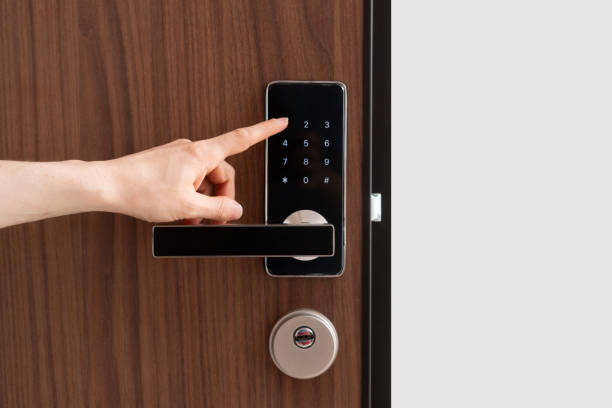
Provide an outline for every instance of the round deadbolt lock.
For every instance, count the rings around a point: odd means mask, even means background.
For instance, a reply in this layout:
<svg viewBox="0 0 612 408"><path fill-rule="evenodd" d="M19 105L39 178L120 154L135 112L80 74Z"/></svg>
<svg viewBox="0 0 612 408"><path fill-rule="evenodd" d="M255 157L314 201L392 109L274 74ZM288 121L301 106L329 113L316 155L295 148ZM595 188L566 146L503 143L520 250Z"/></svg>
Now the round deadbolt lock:
<svg viewBox="0 0 612 408"><path fill-rule="evenodd" d="M270 335L269 346L271 356L274 363L282 372L291 377L299 379L308 379L316 377L322 374L334 363L338 350L338 338L335 328L329 319L317 311L309 309L298 309L284 316L276 323Z"/></svg>

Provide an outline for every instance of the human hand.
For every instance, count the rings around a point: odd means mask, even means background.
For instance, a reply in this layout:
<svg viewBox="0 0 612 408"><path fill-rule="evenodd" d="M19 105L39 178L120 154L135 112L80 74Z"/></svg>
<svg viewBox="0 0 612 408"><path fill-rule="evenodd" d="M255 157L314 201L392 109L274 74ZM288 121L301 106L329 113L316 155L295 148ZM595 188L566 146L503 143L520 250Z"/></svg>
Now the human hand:
<svg viewBox="0 0 612 408"><path fill-rule="evenodd" d="M104 210L128 215L152 222L164 222L182 220L189 224L198 224L205 218L221 223L240 218L243 210L240 204L235 201L235 170L224 158L244 151L254 144L284 130L289 122L287 118L268 120L249 127L238 129L213 138L193 142L186 139L179 139L167 144L116 159L97 163L96 173L102 185L100 191L104 192Z"/></svg>

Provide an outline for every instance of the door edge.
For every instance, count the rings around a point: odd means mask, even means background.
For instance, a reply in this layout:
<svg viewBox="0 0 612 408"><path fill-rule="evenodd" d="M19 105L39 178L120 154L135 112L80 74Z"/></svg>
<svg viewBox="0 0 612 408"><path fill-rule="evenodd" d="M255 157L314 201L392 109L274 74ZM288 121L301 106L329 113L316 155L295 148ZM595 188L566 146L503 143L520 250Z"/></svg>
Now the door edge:
<svg viewBox="0 0 612 408"><path fill-rule="evenodd" d="M363 195L363 279L362 392L362 408L391 407L391 0L365 0L364 5L364 105ZM372 193L381 193L381 217L379 222L371 222L371 201Z"/></svg>

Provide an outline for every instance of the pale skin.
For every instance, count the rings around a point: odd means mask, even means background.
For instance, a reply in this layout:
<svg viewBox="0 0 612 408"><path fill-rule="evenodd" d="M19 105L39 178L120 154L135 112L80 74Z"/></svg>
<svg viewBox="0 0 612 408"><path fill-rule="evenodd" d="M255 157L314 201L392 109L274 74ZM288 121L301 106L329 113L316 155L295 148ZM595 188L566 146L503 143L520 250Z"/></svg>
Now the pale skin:
<svg viewBox="0 0 612 408"><path fill-rule="evenodd" d="M166 222L182 220L188 224L199 224L204 218L220 224L242 217L243 208L235 199L235 169L224 160L229 156L243 152L251 146L285 129L288 123L287 117L269 120L215 137L197 141L181 139L137 153L111 160L90 162L75 160L52 162L34 162L0 161L0 228L53 217L84 212L97 211L120 213L151 222Z"/></svg>

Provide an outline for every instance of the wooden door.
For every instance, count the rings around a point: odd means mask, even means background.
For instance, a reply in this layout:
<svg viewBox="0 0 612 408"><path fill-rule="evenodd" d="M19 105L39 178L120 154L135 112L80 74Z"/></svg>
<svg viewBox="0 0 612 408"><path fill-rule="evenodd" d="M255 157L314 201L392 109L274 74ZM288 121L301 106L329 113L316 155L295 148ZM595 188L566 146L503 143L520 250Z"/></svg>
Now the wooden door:
<svg viewBox="0 0 612 408"><path fill-rule="evenodd" d="M267 82L283 79L344 81L348 89L347 252L345 274L338 278L274 278L265 274L262 259L154 259L151 254L151 224L120 215L93 213L63 217L0 230L0 406L5 407L171 407L357 407L361 404L362 246L363 2L356 0L225 0L209 1L99 0L1 0L0 5L0 159L49 161L66 159L103 160L145 149L179 138L201 139L264 119L264 92ZM299 306L317 309L333 320L340 338L340 353L331 369L314 380L294 380L282 374L274 365L267 350L268 334L278 318ZM230 160L237 170L237 199L246 208L241 223L264 223L264 144L260 144Z"/></svg>

